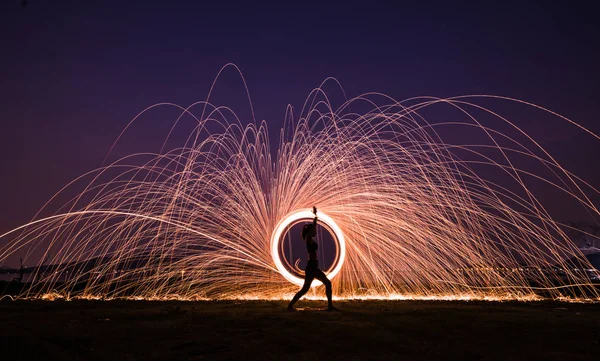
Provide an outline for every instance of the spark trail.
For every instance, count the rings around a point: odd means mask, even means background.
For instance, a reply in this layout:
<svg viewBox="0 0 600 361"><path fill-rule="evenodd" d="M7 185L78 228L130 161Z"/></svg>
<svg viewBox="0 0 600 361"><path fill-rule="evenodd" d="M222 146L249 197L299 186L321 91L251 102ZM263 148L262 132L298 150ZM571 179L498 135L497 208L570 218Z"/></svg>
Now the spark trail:
<svg viewBox="0 0 600 361"><path fill-rule="evenodd" d="M32 284L20 297L45 297L52 295L91 297L176 298L281 298L298 290L278 271L272 252L272 236L280 220L316 205L336 223L345 238L345 260L333 282L336 297L394 298L429 298L534 299L542 292L547 298L598 299L599 293L592 281L598 274L567 235L567 226L554 220L530 183L532 179L552 187L597 220L600 212L590 199L599 191L565 169L533 139L503 116L480 104L489 99L534 109L572 124L596 139L600 137L566 118L532 104L509 98L486 96L467 96L441 99L426 97L397 101L382 94L371 93L352 98L334 109L323 87L328 80L310 94L297 118L290 110L281 129L277 154L271 154L267 125L250 120L245 125L230 108L210 104L210 97L187 108L164 103L143 110L150 113L155 107L174 107L195 120L196 126L183 146L158 153L131 154L78 178L59 192L59 196L82 184L84 189L50 216L33 221L1 235L0 264L20 255L42 254L31 276ZM443 126L480 133L477 144L447 143L437 130ZM454 114L447 122L431 122L424 114L433 107ZM520 167L522 158L537 165L534 170ZM488 177L485 169L491 169L502 176ZM491 123L510 129L500 133Z"/></svg>

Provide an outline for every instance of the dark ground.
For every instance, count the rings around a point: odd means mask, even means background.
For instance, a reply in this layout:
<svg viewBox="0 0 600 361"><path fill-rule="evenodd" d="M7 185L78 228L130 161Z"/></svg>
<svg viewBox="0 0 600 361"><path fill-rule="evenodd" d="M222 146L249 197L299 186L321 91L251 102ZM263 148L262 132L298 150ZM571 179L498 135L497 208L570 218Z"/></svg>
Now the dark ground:
<svg viewBox="0 0 600 361"><path fill-rule="evenodd" d="M519 303L408 301L357 301L337 302L343 312L333 313L313 310L291 313L285 312L285 302L254 301L190 302L88 301L4 301L0 302L0 337L3 360L222 360L256 359L261 360L503 360L598 360L600 355L600 305L549 302ZM324 302L300 301L299 307L322 307Z"/></svg>

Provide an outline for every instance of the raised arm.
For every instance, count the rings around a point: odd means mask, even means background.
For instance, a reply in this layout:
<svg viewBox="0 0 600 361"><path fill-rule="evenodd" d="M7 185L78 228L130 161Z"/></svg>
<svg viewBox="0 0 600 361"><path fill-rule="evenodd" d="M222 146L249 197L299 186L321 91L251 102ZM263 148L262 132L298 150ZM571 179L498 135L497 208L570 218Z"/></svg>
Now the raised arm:
<svg viewBox="0 0 600 361"><path fill-rule="evenodd" d="M317 209L314 205L313 207L313 212L315 216L313 220L313 226L315 231L316 231L317 221Z"/></svg>

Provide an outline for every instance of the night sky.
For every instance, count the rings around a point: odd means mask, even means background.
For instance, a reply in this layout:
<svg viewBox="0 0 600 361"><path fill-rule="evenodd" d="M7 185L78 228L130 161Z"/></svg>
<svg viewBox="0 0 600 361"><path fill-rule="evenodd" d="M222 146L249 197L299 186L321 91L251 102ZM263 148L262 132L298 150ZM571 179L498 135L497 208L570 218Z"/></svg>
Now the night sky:
<svg viewBox="0 0 600 361"><path fill-rule="evenodd" d="M28 221L54 193L76 176L100 166L112 143L127 123L142 109L159 102L173 102L184 106L204 99L217 72L228 62L240 66L250 90L257 120L266 120L275 136L283 121L286 105L301 106L308 93L328 76L337 77L350 97L375 90L399 99L423 95L444 97L468 94L494 94L527 100L563 114L599 135L600 63L600 27L596 9L580 4L559 7L548 2L486 3L423 2L347 3L336 5L282 2L269 5L172 1L153 4L146 1L30 1L26 7L16 0L0 3L1 74L0 91L0 152L2 156L0 186L0 234ZM599 143L571 127L564 129L524 120L523 127L535 136L572 171L600 187ZM173 115L146 119L133 130L127 151L156 151L174 119ZM231 70L224 75L215 101L245 113L244 93L237 76Z"/></svg>

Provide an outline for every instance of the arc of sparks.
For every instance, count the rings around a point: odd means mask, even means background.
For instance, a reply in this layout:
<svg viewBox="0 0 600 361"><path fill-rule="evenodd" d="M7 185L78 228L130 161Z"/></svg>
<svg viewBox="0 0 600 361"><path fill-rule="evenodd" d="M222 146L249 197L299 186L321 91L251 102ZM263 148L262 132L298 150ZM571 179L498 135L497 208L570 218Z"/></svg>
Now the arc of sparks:
<svg viewBox="0 0 600 361"><path fill-rule="evenodd" d="M308 208L315 204L327 213L319 215L337 238L337 260L328 276L334 280L334 293L340 298L536 299L540 297L577 300L600 300L599 274L567 233L570 227L553 218L537 186L539 182L584 211L598 224L600 214L594 200L600 193L597 188L566 169L532 137L501 114L480 104L485 101L509 102L574 125L596 141L598 136L567 118L533 104L514 99L484 95L448 98L420 97L399 101L375 92L348 99L335 108L325 86L336 79L329 79L309 94L298 116L288 106L276 153L272 153L267 123L256 123L245 81L251 114L248 125L230 108L212 104L209 99L184 107L166 103L149 107L133 119L118 137L123 138L131 124L158 107L172 107L180 112L158 153L135 153L109 163L76 179L51 199L31 222L0 235L0 266L22 257L31 264L30 284L19 297L51 298L68 295L91 298L129 297L134 299L275 298L288 297L302 281L285 269L279 254L280 239L286 227L297 220L313 217ZM462 132L479 132L474 144L456 144L444 139L441 127L454 127ZM172 149L166 147L174 129L189 118L194 126L183 143ZM431 122L426 113L434 107L443 107L442 118Z"/></svg>

